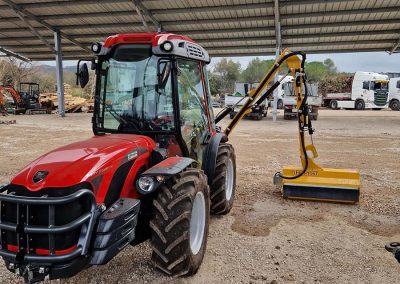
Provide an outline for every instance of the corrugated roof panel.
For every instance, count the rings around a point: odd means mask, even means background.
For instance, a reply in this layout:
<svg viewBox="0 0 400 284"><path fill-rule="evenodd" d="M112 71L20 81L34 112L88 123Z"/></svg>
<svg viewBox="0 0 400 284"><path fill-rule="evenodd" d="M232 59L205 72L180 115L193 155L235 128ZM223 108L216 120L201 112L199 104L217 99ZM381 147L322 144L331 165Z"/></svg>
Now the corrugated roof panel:
<svg viewBox="0 0 400 284"><path fill-rule="evenodd" d="M388 9L384 7L400 7L399 1L393 0L375 1L371 0L331 1L319 0L307 4L280 0L280 6L283 43L307 50L322 51L347 48L360 49L388 49L398 37L400 28L400 9ZM143 6L155 11L154 17L160 21L166 30L189 35L212 48L211 55L217 46L223 49L224 54L248 53L252 51L256 53L267 52L267 48L274 45L274 32L273 1L257 0L209 0L203 1L193 0L158 1L143 1ZM94 40L101 40L108 34L145 31L131 1L120 2L111 4L104 0L96 4L69 3L70 5L53 5L49 7L27 6L29 11L39 16L44 15L47 23L60 27L63 32L75 36L80 41L84 43ZM18 19L13 11L0 4L0 46L7 44L21 49L20 45L32 52L39 50L43 53L35 57L53 56L50 52L46 55L46 48L32 33L27 26ZM53 32L43 27L38 23L30 22L52 43ZM81 48L73 46L67 40L65 46L66 56L72 56L68 51L75 52ZM50 0L19 0L18 3L38 3ZM81 13L98 13L80 17ZM232 5L243 5L235 10ZM66 16L53 17L60 14L66 14ZM182 9L178 11L169 9Z"/></svg>

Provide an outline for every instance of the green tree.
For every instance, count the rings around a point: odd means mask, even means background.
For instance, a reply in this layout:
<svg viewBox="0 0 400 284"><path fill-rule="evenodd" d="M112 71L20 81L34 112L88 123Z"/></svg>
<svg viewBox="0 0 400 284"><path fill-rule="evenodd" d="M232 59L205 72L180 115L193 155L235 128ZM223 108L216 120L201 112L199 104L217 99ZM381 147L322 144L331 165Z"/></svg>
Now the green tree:
<svg viewBox="0 0 400 284"><path fill-rule="evenodd" d="M250 61L248 65L241 75L241 81L248 83L256 83L260 82L263 77L265 76L266 72L270 69L274 62L274 60L261 60L258 56Z"/></svg>
<svg viewBox="0 0 400 284"><path fill-rule="evenodd" d="M237 80L238 80L240 75L241 69L240 63L236 62L235 62L230 59L222 58L216 65L214 69L214 72L221 77L221 82L222 84L220 88L223 93L232 93L234 89L234 85Z"/></svg>
<svg viewBox="0 0 400 284"><path fill-rule="evenodd" d="M331 76L337 74L337 69L333 61L333 60L329 59L329 58L324 60L324 62L317 61L313 61L305 64L305 70L309 81L312 82L318 82L329 76Z"/></svg>
<svg viewBox="0 0 400 284"><path fill-rule="evenodd" d="M209 76L209 81L211 94L214 96L218 94L222 94L224 91L222 90L223 86L224 83L221 75L214 72L210 72L210 71L208 72Z"/></svg>

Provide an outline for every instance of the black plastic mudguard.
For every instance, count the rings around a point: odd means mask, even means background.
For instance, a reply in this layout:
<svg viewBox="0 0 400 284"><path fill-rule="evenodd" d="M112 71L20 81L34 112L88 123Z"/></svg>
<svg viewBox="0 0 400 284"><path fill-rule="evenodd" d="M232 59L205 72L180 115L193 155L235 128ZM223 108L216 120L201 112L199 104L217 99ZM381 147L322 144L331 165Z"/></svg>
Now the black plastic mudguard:
<svg viewBox="0 0 400 284"><path fill-rule="evenodd" d="M210 140L208 144L204 153L203 160L202 168L205 173L207 176L209 183L211 183L214 177L216 162L219 146L221 142L225 142L227 141L227 137L222 133L216 133Z"/></svg>

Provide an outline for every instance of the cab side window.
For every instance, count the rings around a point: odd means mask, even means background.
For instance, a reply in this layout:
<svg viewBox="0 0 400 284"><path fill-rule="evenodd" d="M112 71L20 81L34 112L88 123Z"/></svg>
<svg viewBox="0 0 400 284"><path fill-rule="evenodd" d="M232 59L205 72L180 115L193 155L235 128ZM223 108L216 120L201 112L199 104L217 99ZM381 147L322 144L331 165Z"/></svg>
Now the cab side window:
<svg viewBox="0 0 400 284"><path fill-rule="evenodd" d="M201 73L200 64L197 62L179 59L178 62L178 92L179 96L180 118L181 130L183 138L188 148L190 157L198 161L201 166L203 150L202 144L209 133L209 129L206 105L205 102L204 91Z"/></svg>
<svg viewBox="0 0 400 284"><path fill-rule="evenodd" d="M363 84L363 89L368 90L369 90L369 88L370 82L368 81L364 81Z"/></svg>
<svg viewBox="0 0 400 284"><path fill-rule="evenodd" d="M400 90L400 81L399 79L396 83L396 88L399 88Z"/></svg>

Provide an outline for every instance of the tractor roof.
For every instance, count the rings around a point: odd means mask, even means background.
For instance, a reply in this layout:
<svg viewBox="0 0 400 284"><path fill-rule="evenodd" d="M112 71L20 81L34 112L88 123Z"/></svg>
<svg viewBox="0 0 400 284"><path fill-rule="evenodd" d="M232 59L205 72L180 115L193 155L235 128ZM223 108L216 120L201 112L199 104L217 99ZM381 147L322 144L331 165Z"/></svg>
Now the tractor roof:
<svg viewBox="0 0 400 284"><path fill-rule="evenodd" d="M160 33L155 32L151 33L141 33L119 34L107 37L103 45L104 48L109 49L116 45L121 44L143 44L147 43L152 45L152 49L154 54L162 56L163 55L175 55L189 58L202 61L208 63L210 62L210 58L207 51L202 47L194 41L188 37L182 35L178 35L170 33ZM163 51L160 47L166 41L172 42L173 46L172 51L168 52Z"/></svg>

